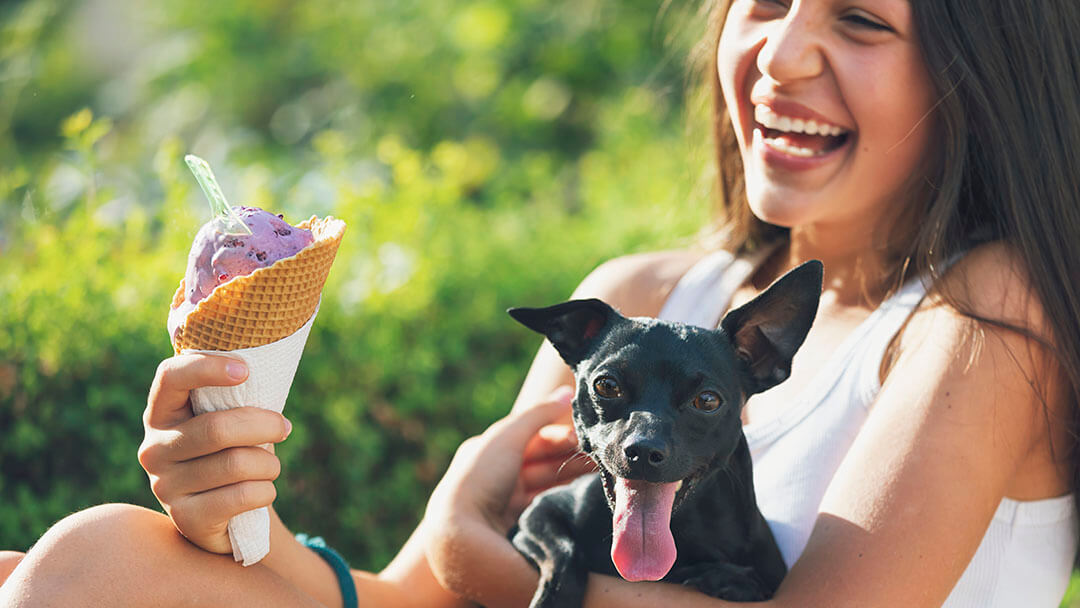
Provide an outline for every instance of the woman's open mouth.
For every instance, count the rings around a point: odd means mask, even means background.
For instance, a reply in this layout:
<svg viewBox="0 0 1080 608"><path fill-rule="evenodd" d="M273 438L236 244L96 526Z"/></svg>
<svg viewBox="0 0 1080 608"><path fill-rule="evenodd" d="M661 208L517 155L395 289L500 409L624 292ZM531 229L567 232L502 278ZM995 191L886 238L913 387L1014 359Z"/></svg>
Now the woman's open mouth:
<svg viewBox="0 0 1080 608"><path fill-rule="evenodd" d="M766 105L758 104L754 107L755 130L754 139L757 143L759 136L761 145L779 154L798 159L814 159L823 157L843 147L849 140L852 132L841 127L813 120L789 117L778 114Z"/></svg>

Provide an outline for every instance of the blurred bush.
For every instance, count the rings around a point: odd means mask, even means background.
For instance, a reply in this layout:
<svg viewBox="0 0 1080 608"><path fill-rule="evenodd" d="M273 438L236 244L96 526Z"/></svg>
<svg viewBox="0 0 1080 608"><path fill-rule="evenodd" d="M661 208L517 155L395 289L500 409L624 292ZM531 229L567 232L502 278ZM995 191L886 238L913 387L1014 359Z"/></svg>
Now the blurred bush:
<svg viewBox="0 0 1080 608"><path fill-rule="evenodd" d="M284 464L276 507L292 528L325 536L358 567L382 567L418 520L431 489L460 441L507 411L539 341L504 315L506 307L560 302L589 270L613 255L686 243L708 216L707 120L688 114L686 56L703 27L696 5L612 0L522 0L351 2L334 0L137 3L133 0L27 0L0 6L0 505L0 548L25 550L51 523L76 509L111 500L157 507L136 457L146 393L158 362L171 354L165 328L167 304L183 272L190 240L207 214L203 198L181 159L189 151L209 159L231 200L275 209L294 222L313 214L342 216L349 227L286 408L296 430L278 450Z"/></svg>

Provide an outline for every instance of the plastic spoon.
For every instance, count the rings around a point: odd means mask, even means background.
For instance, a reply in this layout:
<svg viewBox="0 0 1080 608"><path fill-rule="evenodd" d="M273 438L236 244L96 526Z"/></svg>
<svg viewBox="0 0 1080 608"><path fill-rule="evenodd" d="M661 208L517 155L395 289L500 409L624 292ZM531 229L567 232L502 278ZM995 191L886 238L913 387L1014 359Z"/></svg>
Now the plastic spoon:
<svg viewBox="0 0 1080 608"><path fill-rule="evenodd" d="M188 153L184 159L200 185L209 202L214 219L218 221L223 233L230 234L252 234L251 230L239 217L228 203L208 163L204 159Z"/></svg>

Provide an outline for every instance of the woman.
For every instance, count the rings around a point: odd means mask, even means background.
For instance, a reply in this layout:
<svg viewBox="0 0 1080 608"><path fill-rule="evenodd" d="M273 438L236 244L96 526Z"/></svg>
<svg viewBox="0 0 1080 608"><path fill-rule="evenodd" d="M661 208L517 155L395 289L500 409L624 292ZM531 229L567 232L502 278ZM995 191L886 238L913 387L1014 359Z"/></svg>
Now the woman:
<svg viewBox="0 0 1080 608"><path fill-rule="evenodd" d="M754 459L756 494L791 570L769 606L1057 606L1065 590L1077 545L1075 444L1080 376L1080 216L1077 148L1080 144L1080 48L1072 36L1080 25L1080 6L1069 0L1022 2L1007 0L737 0L714 7L715 113L727 248L738 255L674 252L624 258L603 265L584 281L575 297L601 297L629 315L661 316L713 326L724 309L742 304L795 265L813 257L825 262L825 285L817 319L784 384L748 401L743 422ZM535 588L537 575L506 541L502 515L512 478L487 469L492 455L512 448L490 438L457 457L428 510L432 538L428 554L436 574L445 585L489 607L525 605ZM668 584L638 584L592 575L586 606L723 606L729 604ZM530 371L517 408L571 378L553 351L545 345Z"/></svg>
<svg viewBox="0 0 1080 608"><path fill-rule="evenodd" d="M817 320L785 383L751 400L743 414L754 454L757 494L791 570L770 606L1054 606L1060 600L1076 548L1074 435L1080 374L1080 293L1073 279L1080 260L1077 160L1080 143L1080 53L1070 35L1080 28L1080 11L1072 0L738 0L714 8L716 121L726 248L735 253L669 252L613 260L590 274L574 295L602 297L629 315L660 315L709 325L805 258L822 259L826 281ZM75 515L48 532L0 590L0 599L159 604L199 597L216 604L340 604L336 583L356 583L362 606L457 606L456 594L493 608L528 604L537 576L504 536L526 497L550 483L572 437L545 423L565 416L569 372L547 345L538 355L510 416L462 447L429 504L425 519L390 567L377 577L357 572L338 582L328 564L295 542L275 516L271 556L244 572L223 556L227 516L272 501L277 459L246 447L279 440L289 431L280 416L244 410L192 419L185 403L191 387L240 382L224 358L178 357L161 366L150 396L141 461L171 519L135 507L105 506ZM679 587L591 577L587 606L723 606L728 604Z"/></svg>

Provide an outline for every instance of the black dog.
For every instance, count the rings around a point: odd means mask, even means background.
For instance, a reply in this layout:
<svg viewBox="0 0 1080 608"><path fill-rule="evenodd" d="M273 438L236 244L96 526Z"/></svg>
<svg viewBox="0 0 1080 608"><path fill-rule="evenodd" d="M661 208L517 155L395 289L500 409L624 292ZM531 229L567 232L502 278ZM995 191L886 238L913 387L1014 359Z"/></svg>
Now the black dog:
<svg viewBox="0 0 1080 608"><path fill-rule="evenodd" d="M622 575L627 580L662 580L692 586L711 596L733 600L769 599L787 571L778 548L756 504L749 453L739 417L746 399L787 379L793 354L801 346L816 314L822 280L821 262L810 261L789 272L752 301L724 316L719 329L711 330L646 318L625 318L601 300L578 300L540 309L519 308L508 311L516 320L546 336L573 370L577 384L572 416L582 450L594 460L600 471L540 495L521 516L512 542L540 571L540 584L531 605L546 608L581 606L588 572Z"/></svg>

